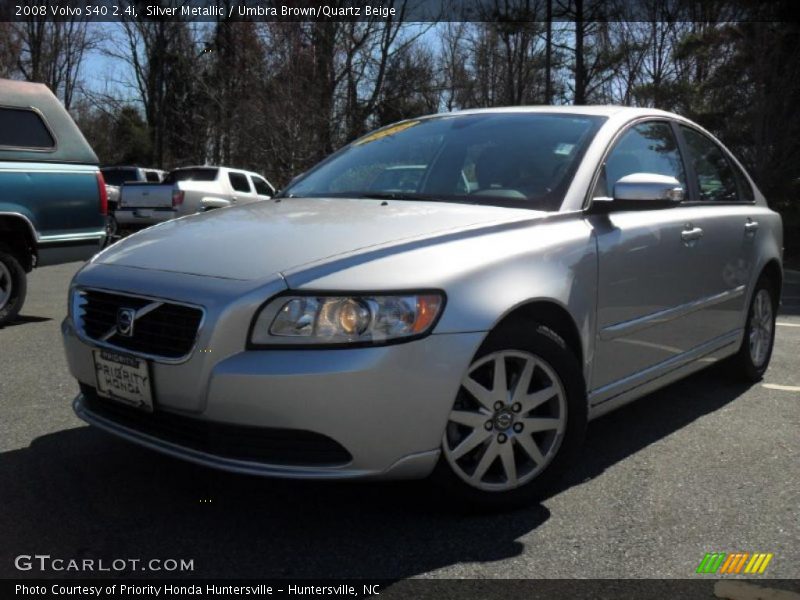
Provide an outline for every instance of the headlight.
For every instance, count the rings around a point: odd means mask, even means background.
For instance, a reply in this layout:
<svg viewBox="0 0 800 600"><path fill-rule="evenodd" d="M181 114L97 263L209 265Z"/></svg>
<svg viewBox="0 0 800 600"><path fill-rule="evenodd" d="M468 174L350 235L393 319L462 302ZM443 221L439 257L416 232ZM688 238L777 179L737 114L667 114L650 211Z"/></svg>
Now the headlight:
<svg viewBox="0 0 800 600"><path fill-rule="evenodd" d="M350 296L332 295L308 295L279 297L262 308L254 321L250 337L250 344L258 346L290 345L359 344L380 344L414 338L429 333L437 321L444 304L444 295L438 291L417 294L357 295Z"/></svg>

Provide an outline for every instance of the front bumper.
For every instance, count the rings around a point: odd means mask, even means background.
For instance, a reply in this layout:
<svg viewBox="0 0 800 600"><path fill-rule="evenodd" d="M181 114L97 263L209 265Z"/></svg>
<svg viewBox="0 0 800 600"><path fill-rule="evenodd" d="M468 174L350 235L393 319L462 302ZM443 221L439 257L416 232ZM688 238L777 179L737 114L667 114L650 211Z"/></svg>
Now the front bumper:
<svg viewBox="0 0 800 600"><path fill-rule="evenodd" d="M382 478L419 478L428 475L435 465L444 428L461 379L484 334L480 333L433 335L417 341L384 347L324 350L287 350L239 351L212 363L207 354L195 352L187 362L175 365L151 363L156 411L192 430L241 427L258 436L258 428L282 432L283 439L298 440L312 434L327 439L345 450L345 460L307 462L302 456L275 461L258 457L253 453L219 451L220 445L187 442L186 432L141 426L108 412L92 409L94 378L91 344L78 336L69 320L61 326L70 369L85 390L72 404L78 417L111 433L150 448L186 460L227 471L290 478L325 479ZM173 390L193 389L194 404Z"/></svg>

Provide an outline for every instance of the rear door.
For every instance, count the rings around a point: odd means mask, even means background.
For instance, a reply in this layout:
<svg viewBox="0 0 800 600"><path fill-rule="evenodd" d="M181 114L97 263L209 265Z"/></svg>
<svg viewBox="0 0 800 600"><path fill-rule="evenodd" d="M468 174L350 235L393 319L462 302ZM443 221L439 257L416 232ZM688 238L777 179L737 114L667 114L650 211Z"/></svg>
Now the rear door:
<svg viewBox="0 0 800 600"><path fill-rule="evenodd" d="M597 303L598 331L591 385L597 402L605 399L602 395L620 393L638 384L647 373L667 367L672 360L703 343L705 334L697 328L702 319L687 309L702 296L704 245L693 233L698 226L693 208L678 206L632 210L617 210L591 217L590 222L596 232L599 252ZM666 120L648 120L631 125L620 137L607 155L593 197L612 196L616 180L633 173L651 173L675 177L686 190L688 180L677 138L670 122Z"/></svg>
<svg viewBox="0 0 800 600"><path fill-rule="evenodd" d="M703 257L705 272L703 296L708 304L704 310L703 326L707 329L708 339L731 332L742 326L746 301L746 288L754 269L755 240L759 226L754 194L751 185L744 174L723 148L703 132L689 125L681 124L678 128L687 159L690 184L693 188L692 205L703 221Z"/></svg>

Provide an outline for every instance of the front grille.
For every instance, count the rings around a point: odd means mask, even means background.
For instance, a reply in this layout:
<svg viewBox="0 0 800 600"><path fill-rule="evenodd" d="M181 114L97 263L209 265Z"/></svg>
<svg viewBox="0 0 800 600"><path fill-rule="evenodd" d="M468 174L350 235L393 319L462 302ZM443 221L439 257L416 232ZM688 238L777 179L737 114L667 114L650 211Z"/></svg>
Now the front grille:
<svg viewBox="0 0 800 600"><path fill-rule="evenodd" d="M92 413L128 428L174 444L221 457L286 466L340 466L351 462L353 456L337 442L327 436L309 431L258 427L211 422L166 412L156 407L153 413L143 412L113 401L98 397L93 387L82 384L81 389L85 405Z"/></svg>
<svg viewBox="0 0 800 600"><path fill-rule="evenodd" d="M82 330L89 338L107 343L119 348L150 355L174 359L183 357L190 353L195 343L203 312L198 308L163 301L161 305L136 319L133 326L133 333L129 338L119 334L116 330L118 316L120 309L129 309L138 310L160 301L145 298L91 290L80 290L75 307L75 315ZM113 330L113 335L106 337Z"/></svg>

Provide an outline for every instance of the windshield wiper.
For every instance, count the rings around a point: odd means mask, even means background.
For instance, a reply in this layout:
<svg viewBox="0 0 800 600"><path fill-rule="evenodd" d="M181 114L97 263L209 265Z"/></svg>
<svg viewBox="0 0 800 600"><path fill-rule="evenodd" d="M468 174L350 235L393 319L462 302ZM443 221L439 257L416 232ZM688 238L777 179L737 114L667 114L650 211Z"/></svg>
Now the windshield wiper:
<svg viewBox="0 0 800 600"><path fill-rule="evenodd" d="M366 192L359 192L347 195L346 197L361 199L394 200L412 200L435 201L448 201L440 196L429 194L424 194L409 192L394 192L372 191Z"/></svg>
<svg viewBox="0 0 800 600"><path fill-rule="evenodd" d="M316 192L312 194L305 194L281 193L274 198L337 198L412 201L425 201L451 203L481 204L480 200L462 196L443 196L439 195L410 192L397 192L381 191L352 191L328 193L322 192Z"/></svg>

